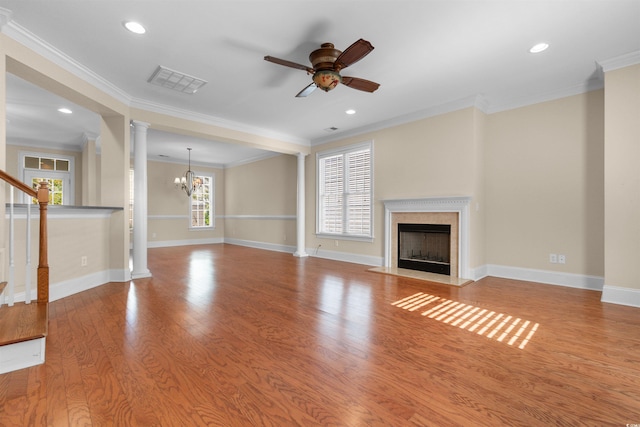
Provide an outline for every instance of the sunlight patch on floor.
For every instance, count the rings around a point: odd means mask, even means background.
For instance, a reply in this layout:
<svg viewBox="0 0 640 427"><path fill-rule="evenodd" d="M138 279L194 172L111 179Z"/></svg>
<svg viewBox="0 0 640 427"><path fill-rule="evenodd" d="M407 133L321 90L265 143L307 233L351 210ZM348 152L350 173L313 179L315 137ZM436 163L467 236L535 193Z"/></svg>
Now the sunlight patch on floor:
<svg viewBox="0 0 640 427"><path fill-rule="evenodd" d="M486 337L513 346L523 349L538 329L539 324L504 314L428 294L419 292L415 294L392 303L392 305L411 312L417 311L430 304L436 304L425 311L421 312L421 315Z"/></svg>

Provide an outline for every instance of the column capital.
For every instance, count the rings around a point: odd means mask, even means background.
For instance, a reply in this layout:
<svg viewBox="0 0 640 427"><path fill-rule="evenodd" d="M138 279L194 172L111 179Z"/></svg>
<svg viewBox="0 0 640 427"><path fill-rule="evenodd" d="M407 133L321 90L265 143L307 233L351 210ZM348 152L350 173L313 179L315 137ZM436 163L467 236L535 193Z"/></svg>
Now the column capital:
<svg viewBox="0 0 640 427"><path fill-rule="evenodd" d="M146 129L150 127L150 123L140 121L136 120L131 120L131 123L134 127L139 128L144 128Z"/></svg>

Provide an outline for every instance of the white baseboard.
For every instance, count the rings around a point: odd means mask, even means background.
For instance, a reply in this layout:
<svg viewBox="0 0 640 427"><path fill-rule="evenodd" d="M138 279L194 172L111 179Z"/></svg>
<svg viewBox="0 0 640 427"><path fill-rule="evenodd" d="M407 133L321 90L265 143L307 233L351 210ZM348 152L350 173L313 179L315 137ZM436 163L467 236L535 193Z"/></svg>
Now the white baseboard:
<svg viewBox="0 0 640 427"><path fill-rule="evenodd" d="M549 271L523 268L488 264L488 265L478 268L474 270L485 274L480 277L491 276L527 281L584 289L599 291L603 291L604 281L604 277Z"/></svg>
<svg viewBox="0 0 640 427"><path fill-rule="evenodd" d="M40 338L3 346L0 347L0 374L11 372L21 369L39 365L45 363L45 356L46 338Z"/></svg>
<svg viewBox="0 0 640 427"><path fill-rule="evenodd" d="M179 246L202 245L203 244L217 244L222 243L226 240L222 238L210 238L206 239L197 239L181 240L159 241L147 241L147 247L150 248L168 247Z"/></svg>
<svg viewBox="0 0 640 427"><path fill-rule="evenodd" d="M242 246L268 250L280 252L290 253L294 254L296 247L289 245L284 245L262 242L230 238L225 238L224 243Z"/></svg>
<svg viewBox="0 0 640 427"><path fill-rule="evenodd" d="M471 270L471 277L467 278L476 281L488 276L487 269L488 271L487 265L485 265L478 267L469 269Z"/></svg>
<svg viewBox="0 0 640 427"><path fill-rule="evenodd" d="M103 271L61 282L51 284L49 299L52 302L101 285L113 281L118 281L113 279L109 271Z"/></svg>
<svg viewBox="0 0 640 427"><path fill-rule="evenodd" d="M604 285L601 301L607 303L611 303L635 307L640 307L640 289L635 289L619 287L608 285Z"/></svg>
<svg viewBox="0 0 640 427"><path fill-rule="evenodd" d="M384 265L384 258L380 257L364 255L321 249L317 249L307 248L307 252L309 256L333 260L353 263L366 265L376 267L380 267Z"/></svg>
<svg viewBox="0 0 640 427"><path fill-rule="evenodd" d="M384 261L382 257L369 256L336 251L318 250L311 248L306 248L306 252L310 257L314 257L346 262L361 264L371 266L382 266ZM283 245L260 242L229 238L225 238L225 243L261 249L276 251L294 254L297 248L295 246Z"/></svg>

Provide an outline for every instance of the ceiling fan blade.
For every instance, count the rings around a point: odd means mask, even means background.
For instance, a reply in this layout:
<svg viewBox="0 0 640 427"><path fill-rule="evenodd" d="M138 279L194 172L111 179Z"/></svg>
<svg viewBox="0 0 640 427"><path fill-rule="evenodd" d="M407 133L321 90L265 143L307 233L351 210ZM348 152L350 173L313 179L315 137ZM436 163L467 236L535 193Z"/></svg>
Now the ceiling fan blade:
<svg viewBox="0 0 640 427"><path fill-rule="evenodd" d="M339 70L347 67L358 61L364 57L371 52L374 48L371 43L363 39L359 39L341 53L335 61L334 64L334 68L339 71Z"/></svg>
<svg viewBox="0 0 640 427"><path fill-rule="evenodd" d="M264 59L265 60L276 64L285 66L306 71L311 74L312 74L316 71L314 69L308 66L281 59L270 56L265 56Z"/></svg>
<svg viewBox="0 0 640 427"><path fill-rule="evenodd" d="M297 97L305 97L311 94L317 87L315 83L313 81L312 83L299 92L296 96Z"/></svg>
<svg viewBox="0 0 640 427"><path fill-rule="evenodd" d="M351 88L367 92L373 92L379 88L379 84L371 81L359 78L353 77L342 76L342 84L343 84Z"/></svg>

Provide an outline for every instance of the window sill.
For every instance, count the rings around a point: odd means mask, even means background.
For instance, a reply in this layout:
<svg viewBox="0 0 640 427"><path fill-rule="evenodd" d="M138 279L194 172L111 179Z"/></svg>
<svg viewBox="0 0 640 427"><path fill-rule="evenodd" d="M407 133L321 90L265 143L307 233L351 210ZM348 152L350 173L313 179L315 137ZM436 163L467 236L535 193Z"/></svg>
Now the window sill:
<svg viewBox="0 0 640 427"><path fill-rule="evenodd" d="M365 242L370 243L374 241L374 236L359 236L339 234L316 233L316 237L322 239L340 240L349 241Z"/></svg>

